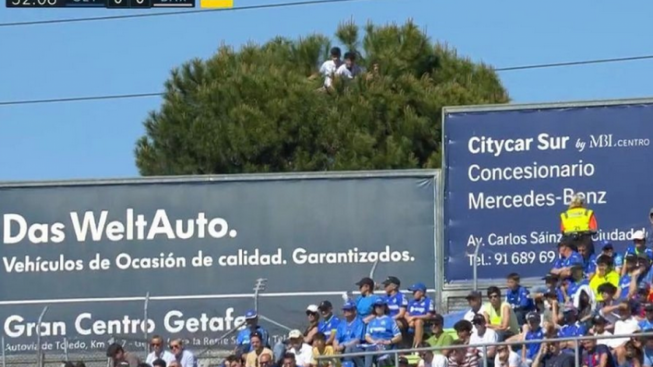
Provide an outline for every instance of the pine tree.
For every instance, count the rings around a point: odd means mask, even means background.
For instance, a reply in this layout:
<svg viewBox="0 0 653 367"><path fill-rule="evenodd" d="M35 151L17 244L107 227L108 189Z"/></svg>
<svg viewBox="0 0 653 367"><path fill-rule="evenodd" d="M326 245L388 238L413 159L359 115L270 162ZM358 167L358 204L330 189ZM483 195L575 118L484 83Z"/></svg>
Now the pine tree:
<svg viewBox="0 0 653 367"><path fill-rule="evenodd" d="M170 79L165 83L164 102L159 110L151 113L144 123L147 134L136 143L136 163L142 175L166 175L340 170L434 168L441 166L441 110L443 106L499 103L508 103L508 96L496 74L490 67L459 57L453 48L432 42L411 20L403 25L365 26L362 41L359 35L361 29L351 22L340 23L336 36L343 51L357 52L358 61L368 72L350 81L335 79L332 90L322 91L322 77L315 78L318 66L325 60L332 45L327 37L315 34L294 41L278 37L263 45L248 44L238 51L223 45L214 56L206 61L195 59L172 71Z"/></svg>

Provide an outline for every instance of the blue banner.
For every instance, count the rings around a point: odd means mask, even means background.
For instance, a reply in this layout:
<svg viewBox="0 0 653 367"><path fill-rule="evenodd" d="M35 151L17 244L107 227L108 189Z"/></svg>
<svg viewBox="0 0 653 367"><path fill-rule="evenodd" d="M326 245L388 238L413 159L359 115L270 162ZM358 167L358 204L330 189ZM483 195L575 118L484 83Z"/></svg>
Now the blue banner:
<svg viewBox="0 0 653 367"><path fill-rule="evenodd" d="M444 123L445 161L444 230L445 282L467 281L473 278L474 250L480 245L477 260L478 279L504 278L508 273L517 272L524 278L542 276L550 270L557 257L557 244L560 238L560 213L566 210L574 194L583 193L589 208L594 210L600 229L594 240L610 240L617 250L623 250L630 241L635 230L649 230L649 214L653 201L653 183L651 172L653 153L653 104L621 104L607 106L523 109L445 113Z"/></svg>

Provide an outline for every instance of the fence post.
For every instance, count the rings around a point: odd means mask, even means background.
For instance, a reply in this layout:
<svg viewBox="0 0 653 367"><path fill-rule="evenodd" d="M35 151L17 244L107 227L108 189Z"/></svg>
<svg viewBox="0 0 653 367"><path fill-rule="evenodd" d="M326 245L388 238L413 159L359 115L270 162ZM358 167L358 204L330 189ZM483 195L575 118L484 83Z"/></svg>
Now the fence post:
<svg viewBox="0 0 653 367"><path fill-rule="evenodd" d="M43 318L46 313L48 309L48 306L45 306L42 311L38 319L37 324L37 366L39 367L43 367L44 363L44 357L42 352L41 337L41 327Z"/></svg>
<svg viewBox="0 0 653 367"><path fill-rule="evenodd" d="M6 367L6 352L5 339L4 334L1 338L2 356L2 367Z"/></svg>
<svg viewBox="0 0 653 367"><path fill-rule="evenodd" d="M145 342L144 349L146 356L149 352L149 347L148 349L149 344L148 340L149 336L148 334L149 326L148 312L149 300L150 295L148 291L145 296L144 307L144 336Z"/></svg>
<svg viewBox="0 0 653 367"><path fill-rule="evenodd" d="M265 290L267 281L267 279L263 278L259 278L258 280L257 278L253 291L254 289L254 309L258 316L259 297L259 293Z"/></svg>
<svg viewBox="0 0 653 367"><path fill-rule="evenodd" d="M478 291L478 276L477 272L478 264L478 254L480 251L481 244L477 244L475 250L474 249L473 262L473 291Z"/></svg>
<svg viewBox="0 0 653 367"><path fill-rule="evenodd" d="M488 367L488 356L487 351L488 353L487 346L488 345L483 345L483 367ZM578 367L577 365L576 367Z"/></svg>
<svg viewBox="0 0 653 367"><path fill-rule="evenodd" d="M113 365L112 363L113 361L111 357L107 357L107 367L112 367ZM109 344L112 344L116 342L116 340L113 336L108 340Z"/></svg>
<svg viewBox="0 0 653 367"><path fill-rule="evenodd" d="M65 337L63 338L64 346L64 353L65 361L68 362L69 360L68 346L68 342L67 337Z"/></svg>
<svg viewBox="0 0 653 367"><path fill-rule="evenodd" d="M574 355L575 359L574 364L575 367L580 367L580 354L579 343L580 342L576 341L574 343Z"/></svg>

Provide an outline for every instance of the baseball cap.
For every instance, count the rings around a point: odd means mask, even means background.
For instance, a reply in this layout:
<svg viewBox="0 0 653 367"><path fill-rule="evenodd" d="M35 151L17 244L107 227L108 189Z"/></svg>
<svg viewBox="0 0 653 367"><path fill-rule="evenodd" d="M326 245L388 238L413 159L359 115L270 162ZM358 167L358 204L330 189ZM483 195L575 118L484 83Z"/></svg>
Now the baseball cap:
<svg viewBox="0 0 653 367"><path fill-rule="evenodd" d="M529 312L526 316L526 320L529 321L540 321L540 315L536 312Z"/></svg>
<svg viewBox="0 0 653 367"><path fill-rule="evenodd" d="M400 281L397 277L393 276L388 276L383 282L382 284L385 286L392 284L399 286L400 286Z"/></svg>
<svg viewBox="0 0 653 367"><path fill-rule="evenodd" d="M420 282L412 285L408 290L411 291L419 291L426 292L427 288L425 284Z"/></svg>
<svg viewBox="0 0 653 367"><path fill-rule="evenodd" d="M600 315L595 315L592 319L592 324L606 324L607 322L607 320L603 317Z"/></svg>
<svg viewBox="0 0 653 367"><path fill-rule="evenodd" d="M645 235L644 231L640 230L638 230L633 233L633 240L643 240L645 239Z"/></svg>
<svg viewBox="0 0 653 367"><path fill-rule="evenodd" d="M379 297L377 297L373 304L373 306L383 306L387 305L387 301L383 298Z"/></svg>
<svg viewBox="0 0 653 367"><path fill-rule="evenodd" d="M374 282L371 278L367 277L364 277L358 282L354 285L361 287L364 285L367 285L371 287L374 287L375 283Z"/></svg>
<svg viewBox="0 0 653 367"><path fill-rule="evenodd" d="M563 313L574 312L578 311L578 309L572 304L567 304L564 306Z"/></svg>
<svg viewBox="0 0 653 367"><path fill-rule="evenodd" d="M472 323L473 325L484 324L486 321L484 316L480 314L475 314L472 320Z"/></svg>
<svg viewBox="0 0 653 367"><path fill-rule="evenodd" d="M472 291L467 295L466 299L468 300L473 299L478 299L482 298L482 293L478 291Z"/></svg>
<svg viewBox="0 0 653 367"><path fill-rule="evenodd" d="M245 314L245 318L246 320L251 319L253 319L257 317L257 312L254 310L248 310Z"/></svg>
<svg viewBox="0 0 653 367"><path fill-rule="evenodd" d="M288 335L288 338L293 339L299 338L303 337L303 336L302 332L296 329L292 330L291 330Z"/></svg>
<svg viewBox="0 0 653 367"><path fill-rule="evenodd" d="M604 241L603 243L602 250L606 251L608 250L612 250L614 249L612 243L608 241Z"/></svg>
<svg viewBox="0 0 653 367"><path fill-rule="evenodd" d="M432 321L432 325L443 325L444 323L444 318L442 315L438 314L437 314L433 317Z"/></svg>
<svg viewBox="0 0 653 367"><path fill-rule="evenodd" d="M328 310L333 308L333 307L330 301L326 300L325 300L321 302L318 307L319 310Z"/></svg>
<svg viewBox="0 0 653 367"><path fill-rule="evenodd" d="M306 310L307 312L316 313L318 312L318 306L313 304L307 306Z"/></svg>
<svg viewBox="0 0 653 367"><path fill-rule="evenodd" d="M342 310L351 310L356 309L356 304L352 301L346 301L342 307Z"/></svg>

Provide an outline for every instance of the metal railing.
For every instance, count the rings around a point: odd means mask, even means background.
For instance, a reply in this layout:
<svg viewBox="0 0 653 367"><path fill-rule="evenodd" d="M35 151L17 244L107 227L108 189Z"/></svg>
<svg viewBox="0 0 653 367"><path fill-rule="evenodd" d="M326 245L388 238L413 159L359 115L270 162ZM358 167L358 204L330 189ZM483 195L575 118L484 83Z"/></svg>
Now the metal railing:
<svg viewBox="0 0 653 367"><path fill-rule="evenodd" d="M93 349L68 349L68 344L77 341L82 342L83 338L77 340L78 336L64 336L61 343L62 347L57 349L43 348L41 333L43 323L47 322L48 313L52 307L45 305L39 315L35 326L36 332L36 344L33 350L27 353L11 353L4 342L12 340L0 334L0 342L2 350L1 367L25 365L40 367L56 365L60 366L63 361L84 361L88 367L93 366L107 366L106 347L113 342L119 343L128 350L144 360L150 350L148 327L144 327L141 334L133 335L107 335L106 339L99 341L100 347ZM238 332L245 324L245 320L235 324L221 336L214 341L193 351L197 360L205 362L198 365L213 365L234 351L219 342ZM259 302L260 295L266 291L267 279L260 278L255 281L252 296L254 309L260 311ZM142 317L146 326L151 317L149 311L151 296L148 291L141 299L143 303ZM260 320L274 325L280 329L287 331L291 330L291 328L267 317L259 312L258 316Z"/></svg>
<svg viewBox="0 0 653 367"><path fill-rule="evenodd" d="M316 361L321 365L320 361L328 362L336 358L344 358L391 355L394 359L394 363L395 367L399 367L399 359L400 355L412 354L421 352L473 348L482 349L483 356L487 356L488 347L509 346L521 346L527 344L539 344L567 342L576 342L574 347L575 367L581 367L580 356L581 356L579 342L587 340L629 339L633 337L653 337L653 332L645 332L633 334L620 334L596 336L570 337L560 338L558 337L552 338L525 340L521 340L509 342L502 342L482 344L476 344L454 345L406 349L392 349L372 351L366 351L340 354L335 356L315 356ZM488 359L485 357L482 358L483 367L488 367Z"/></svg>

